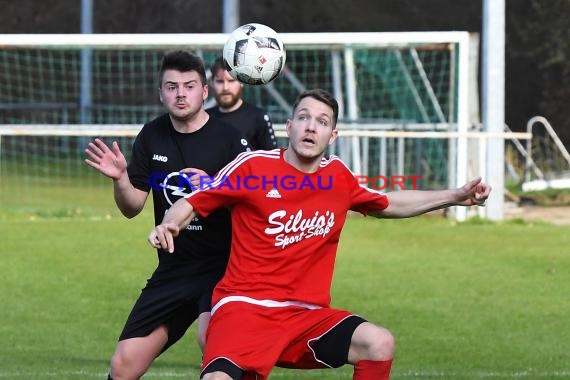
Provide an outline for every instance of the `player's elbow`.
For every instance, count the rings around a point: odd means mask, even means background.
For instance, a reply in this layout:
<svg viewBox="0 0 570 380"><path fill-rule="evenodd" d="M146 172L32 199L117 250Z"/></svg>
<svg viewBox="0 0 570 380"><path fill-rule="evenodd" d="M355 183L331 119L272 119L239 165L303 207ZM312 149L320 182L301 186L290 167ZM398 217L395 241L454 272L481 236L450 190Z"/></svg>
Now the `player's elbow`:
<svg viewBox="0 0 570 380"><path fill-rule="evenodd" d="M388 208L381 210L374 211L369 213L369 215L378 218L387 219L391 219L402 218L402 215L396 211L393 207L388 207Z"/></svg>
<svg viewBox="0 0 570 380"><path fill-rule="evenodd" d="M128 219L131 219L138 215L138 213L132 213L126 212L122 212L123 216L124 216Z"/></svg>
<svg viewBox="0 0 570 380"><path fill-rule="evenodd" d="M131 219L138 215L142 210L142 206L141 208L135 207L118 206L121 212L126 218Z"/></svg>

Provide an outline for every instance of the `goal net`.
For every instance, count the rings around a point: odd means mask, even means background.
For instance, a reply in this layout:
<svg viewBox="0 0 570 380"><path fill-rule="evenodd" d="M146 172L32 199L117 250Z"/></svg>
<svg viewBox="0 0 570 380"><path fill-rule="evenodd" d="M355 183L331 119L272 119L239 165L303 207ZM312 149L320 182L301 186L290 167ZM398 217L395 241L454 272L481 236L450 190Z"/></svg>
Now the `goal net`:
<svg viewBox="0 0 570 380"><path fill-rule="evenodd" d="M287 62L283 73L271 84L264 86L245 86L245 99L267 110L274 121L281 146L287 145L283 127L296 96L305 89L323 88L332 92L340 103L339 125L340 137L330 150L341 157L355 173L369 179L369 185L388 191L402 188L432 189L459 185L466 180L468 171L478 173L477 149L469 145L469 132L477 111L469 95L477 90L475 85L476 71L470 34L463 32L423 32L419 33L281 33L287 52ZM16 212L24 210L33 214L62 215L83 212L100 213L99 204L110 214L115 213L109 180L84 164L84 147L96 136L110 142L117 139L128 159L133 139L144 123L164 112L158 100L158 71L160 60L166 51L182 48L192 50L201 56L208 67L220 53L227 36L223 34L107 35L0 35L0 180L1 206ZM468 150L476 152L468 160ZM207 106L215 104L213 99L208 99ZM397 177L400 185L392 182Z"/></svg>

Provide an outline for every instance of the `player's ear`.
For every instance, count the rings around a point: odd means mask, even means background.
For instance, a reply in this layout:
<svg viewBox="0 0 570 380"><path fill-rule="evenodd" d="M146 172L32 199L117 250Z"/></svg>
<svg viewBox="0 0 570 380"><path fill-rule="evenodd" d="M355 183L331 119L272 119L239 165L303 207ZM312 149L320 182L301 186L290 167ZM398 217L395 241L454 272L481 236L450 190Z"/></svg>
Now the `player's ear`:
<svg viewBox="0 0 570 380"><path fill-rule="evenodd" d="M332 145L337 138L338 136L338 131L335 127L335 129L333 129L330 137L329 140L328 144L329 146Z"/></svg>
<svg viewBox="0 0 570 380"><path fill-rule="evenodd" d="M287 119L285 126L287 135L289 138L290 133L290 129L292 124L291 121L291 119Z"/></svg>
<svg viewBox="0 0 570 380"><path fill-rule="evenodd" d="M209 88L208 84L204 84L206 85L203 85L203 101L206 101L208 97L209 92Z"/></svg>
<svg viewBox="0 0 570 380"><path fill-rule="evenodd" d="M158 89L159 99L162 104L163 102L163 101L161 93L161 88L159 87Z"/></svg>

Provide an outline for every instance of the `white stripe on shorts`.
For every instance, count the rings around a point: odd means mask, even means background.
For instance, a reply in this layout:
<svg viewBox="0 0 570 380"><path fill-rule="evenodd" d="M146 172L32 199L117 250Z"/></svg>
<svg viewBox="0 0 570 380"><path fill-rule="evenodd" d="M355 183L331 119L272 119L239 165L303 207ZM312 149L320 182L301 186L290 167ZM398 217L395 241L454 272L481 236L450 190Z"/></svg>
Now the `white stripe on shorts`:
<svg viewBox="0 0 570 380"><path fill-rule="evenodd" d="M296 306L308 309L318 309L323 308L320 306L306 303L295 301L285 301L263 300L259 300L252 298L244 296L229 296L223 298L219 301L212 307L211 314L213 315L215 311L225 304L232 302L243 302L257 305L267 307L275 308L292 306Z"/></svg>

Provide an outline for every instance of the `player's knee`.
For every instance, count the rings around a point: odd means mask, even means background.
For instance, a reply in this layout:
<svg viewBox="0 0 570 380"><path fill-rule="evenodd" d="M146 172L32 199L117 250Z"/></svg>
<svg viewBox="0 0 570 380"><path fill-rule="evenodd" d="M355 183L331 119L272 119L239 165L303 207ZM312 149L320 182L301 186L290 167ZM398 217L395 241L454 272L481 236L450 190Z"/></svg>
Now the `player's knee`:
<svg viewBox="0 0 570 380"><path fill-rule="evenodd" d="M111 362L111 368L121 368L125 366L128 361L128 357L121 351L116 351L112 357Z"/></svg>
<svg viewBox="0 0 570 380"><path fill-rule="evenodd" d="M114 378L119 378L121 370L123 366L123 362L124 358L122 356L119 352L115 352L115 353L111 359L111 369L109 377L116 379ZM111 377L111 373L113 376Z"/></svg>
<svg viewBox="0 0 570 380"><path fill-rule="evenodd" d="M392 334L387 329L376 326L370 323L363 323L356 329L352 339L349 351L349 363L355 363L361 360L384 361L393 358L395 347L395 340Z"/></svg>
<svg viewBox="0 0 570 380"><path fill-rule="evenodd" d="M368 360L380 361L390 359L393 357L395 348L395 339L393 335L386 329L381 327L377 327L369 334L369 339L367 343L367 351Z"/></svg>
<svg viewBox="0 0 570 380"><path fill-rule="evenodd" d="M214 372L206 374L200 379L205 380L233 380L233 378L225 373L223 372Z"/></svg>
<svg viewBox="0 0 570 380"><path fill-rule="evenodd" d="M113 356L111 360L111 368L109 377L110 377L114 380L122 379L125 375L126 369L128 366L128 360L121 352L116 352Z"/></svg>
<svg viewBox="0 0 570 380"><path fill-rule="evenodd" d="M110 375L113 380L121 380L125 379L138 378L144 374L144 369L141 373L137 368L136 358L132 357L125 352L118 350L113 356L111 360L111 368Z"/></svg>

